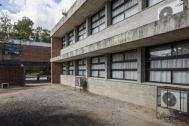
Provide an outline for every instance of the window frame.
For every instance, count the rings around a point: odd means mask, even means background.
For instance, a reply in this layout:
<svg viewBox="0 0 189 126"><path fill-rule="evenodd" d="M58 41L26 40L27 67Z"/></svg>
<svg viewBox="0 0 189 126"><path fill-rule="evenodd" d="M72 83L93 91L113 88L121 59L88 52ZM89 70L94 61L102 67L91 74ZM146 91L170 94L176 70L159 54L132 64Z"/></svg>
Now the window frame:
<svg viewBox="0 0 189 126"><path fill-rule="evenodd" d="M102 71L106 72L106 70L105 69L107 68L102 69L92 69L92 65L97 65L104 64L104 66L106 61L102 62L100 62L100 57L104 57L105 60L105 55L101 55L99 56L91 57L90 62L91 60L90 71L90 77L102 78L106 78L104 77L100 77L100 73L99 75L100 71ZM92 76L92 71L98 71L98 76ZM98 63L92 63L92 59L94 58L98 58ZM105 74L106 76L106 73Z"/></svg>
<svg viewBox="0 0 189 126"><path fill-rule="evenodd" d="M68 64L68 75L74 75L75 68L74 67L74 61L69 61ZM70 67L72 67L73 65L73 69L74 70L70 70ZM70 74L70 71L72 71L73 74ZM69 64L72 62L72 65Z"/></svg>
<svg viewBox="0 0 189 126"><path fill-rule="evenodd" d="M74 32L74 30L72 30L72 31L68 33L68 44L69 46L73 44L75 43L74 35L75 37ZM73 38L70 42L70 37L71 39L73 36ZM74 42L71 44L72 40ZM73 34L71 37L70 34Z"/></svg>
<svg viewBox="0 0 189 126"><path fill-rule="evenodd" d="M119 63L132 62L136 62L137 64L137 59L125 60L125 55L126 53L135 52L137 53L137 50L135 49L133 50L125 51L114 53L113 52L110 56L110 73L111 71L110 76L111 79L124 80L136 81L139 79L133 80L135 79L125 79L125 72L128 71L136 71L137 73L137 68L135 69L112 69L112 64L115 63ZM115 71L123 71L123 79L119 78L113 78L112 76L112 72ZM123 56L123 60L121 61L112 61L113 57L112 59L113 55L117 55L115 54L122 54Z"/></svg>
<svg viewBox="0 0 189 126"><path fill-rule="evenodd" d="M102 8L103 8L93 15L93 16L91 16L91 34L95 34L95 33L93 33L93 30L96 29L98 27L98 32L95 32L98 33L99 31L101 31L101 30L99 30L99 28L102 25L106 23L106 20L102 23L96 26L94 28L92 26L95 23L99 21L104 18L105 19L105 15L107 14L105 12L103 16L100 16L100 14L102 12L105 11L105 7ZM98 19L96 19L95 21L92 21L93 17L95 17L96 15L98 15ZM102 29L102 30L104 30ZM104 28L105 29L105 28Z"/></svg>
<svg viewBox="0 0 189 126"><path fill-rule="evenodd" d="M66 40L65 35L62 39L62 48L65 48L66 46Z"/></svg>
<svg viewBox="0 0 189 126"><path fill-rule="evenodd" d="M62 74L64 75L66 75L66 62L63 62L62 65ZM64 69L65 66L65 70ZM65 71L65 74L64 73Z"/></svg>
<svg viewBox="0 0 189 126"><path fill-rule="evenodd" d="M177 85L184 85L189 86L189 84L179 83L173 83L173 72L177 72L178 70L179 72L188 71L189 73L189 68L150 68L150 62L153 61L159 60L163 60L178 59L189 58L189 54L175 55L173 55L172 51L174 48L174 44L178 44L177 43L181 44L187 42L185 43L189 43L189 40L181 40L183 41L179 41L163 44L147 47L146 50L145 68L146 69L145 72L146 72L145 77L145 81L148 82L158 83L162 84L162 83L166 84ZM162 47L165 46L170 46L171 48L171 56L166 56L158 57L150 58L149 56L148 49L156 47ZM148 80L150 79L150 71L164 71L171 72L171 76L170 80L172 81L169 82L164 82L152 81Z"/></svg>
<svg viewBox="0 0 189 126"><path fill-rule="evenodd" d="M146 7L150 7L154 5L158 3L163 1L164 0L160 0L160 1L156 3L151 5L151 6L149 6L149 0L146 0Z"/></svg>
<svg viewBox="0 0 189 126"><path fill-rule="evenodd" d="M84 38L80 40L79 39L80 37L85 35L86 34L87 34L86 24L87 26L86 21L83 22L83 23L79 25L77 29L78 31L78 39L77 37L78 41L80 41L84 39ZM81 26L83 26L83 29L79 30L80 25ZM83 34L79 35L80 32L84 31L85 31ZM84 26L85 26L85 27L84 28ZM85 36L85 38L86 38L86 37Z"/></svg>
<svg viewBox="0 0 189 126"><path fill-rule="evenodd" d="M77 75L80 76L87 76L83 74L85 73L83 72L86 72L86 69L79 69L79 66L86 66L86 60L87 59L81 59L77 61L78 66L76 67L78 67L77 71ZM83 63L83 64L79 64L79 61L82 61ZM79 75L79 72L82 71L82 75ZM85 60L85 64L84 61L84 60Z"/></svg>
<svg viewBox="0 0 189 126"><path fill-rule="evenodd" d="M122 21L127 18L129 17L125 17L125 12L138 5L138 2L130 7L126 9L125 9L121 12L114 16L112 15L113 11L114 11L122 6L123 6L128 2L131 0L124 0L124 2L116 7L114 8L113 9L113 4L115 1L119 1L117 0L113 0L111 3L111 23L113 26L113 20L115 18L122 14L124 14L124 18L125 19L121 20ZM119 20L118 22L114 23L115 24L119 22L120 22ZM132 15L131 14L131 16L132 16Z"/></svg>

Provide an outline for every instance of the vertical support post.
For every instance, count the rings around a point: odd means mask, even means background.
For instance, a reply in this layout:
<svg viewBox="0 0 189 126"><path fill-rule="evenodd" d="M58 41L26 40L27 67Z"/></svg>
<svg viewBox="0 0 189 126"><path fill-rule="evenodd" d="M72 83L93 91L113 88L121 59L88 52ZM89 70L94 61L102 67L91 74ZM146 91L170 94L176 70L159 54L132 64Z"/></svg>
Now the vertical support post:
<svg viewBox="0 0 189 126"><path fill-rule="evenodd" d="M137 60L137 79L138 83L146 82L145 81L145 48L143 47L139 47L137 50L137 57L138 55Z"/></svg>
<svg viewBox="0 0 189 126"><path fill-rule="evenodd" d="M107 1L105 7L105 26L106 28L111 25L111 2L109 1Z"/></svg>
<svg viewBox="0 0 189 126"><path fill-rule="evenodd" d="M66 46L65 44L66 47L69 46L69 40L68 33L66 33L65 36L65 40Z"/></svg>
<svg viewBox="0 0 189 126"><path fill-rule="evenodd" d="M77 60L75 60L74 63L74 75L77 76L78 75L77 71L78 73L78 67Z"/></svg>
<svg viewBox="0 0 189 126"><path fill-rule="evenodd" d="M86 78L90 77L91 73L91 68L90 70L91 62L91 58L87 57L86 60Z"/></svg>
<svg viewBox="0 0 189 126"><path fill-rule="evenodd" d="M69 75L69 67L68 69L69 65L68 62L64 62L66 63L66 75Z"/></svg>
<svg viewBox="0 0 189 126"><path fill-rule="evenodd" d="M87 38L90 34L91 36L91 17L87 17L86 22L86 36Z"/></svg>
<svg viewBox="0 0 189 126"><path fill-rule="evenodd" d="M78 40L78 27L74 27L74 36L75 44Z"/></svg>
<svg viewBox="0 0 189 126"><path fill-rule="evenodd" d="M105 54L105 79L107 79L105 80L110 79L110 72L111 74L110 69L110 54Z"/></svg>

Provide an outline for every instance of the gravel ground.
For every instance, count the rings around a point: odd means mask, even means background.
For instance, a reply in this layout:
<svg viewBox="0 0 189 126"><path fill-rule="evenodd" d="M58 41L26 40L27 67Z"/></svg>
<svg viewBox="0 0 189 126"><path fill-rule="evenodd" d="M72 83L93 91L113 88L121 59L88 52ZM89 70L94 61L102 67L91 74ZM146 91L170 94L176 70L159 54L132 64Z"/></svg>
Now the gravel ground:
<svg viewBox="0 0 189 126"><path fill-rule="evenodd" d="M117 100L97 95L87 92L79 91L79 89L76 91L71 87L60 85L53 85L46 83L42 84L30 84L25 87L15 87L7 89L0 89L0 126L104 126L108 125L113 126L170 126L174 125L177 126L188 125L188 123L185 123L179 120L169 121L165 121L167 117L156 119L155 115L155 111L150 109L138 106Z"/></svg>

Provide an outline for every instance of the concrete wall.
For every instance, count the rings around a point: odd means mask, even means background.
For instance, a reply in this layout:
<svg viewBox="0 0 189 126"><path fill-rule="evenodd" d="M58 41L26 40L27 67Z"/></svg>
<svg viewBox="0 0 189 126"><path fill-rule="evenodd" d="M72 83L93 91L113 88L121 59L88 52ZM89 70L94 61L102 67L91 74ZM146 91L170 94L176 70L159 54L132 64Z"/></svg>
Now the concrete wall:
<svg viewBox="0 0 189 126"><path fill-rule="evenodd" d="M49 62L49 61L51 57L51 48L49 47L33 46L22 45L23 52L21 52L20 61L35 62Z"/></svg>

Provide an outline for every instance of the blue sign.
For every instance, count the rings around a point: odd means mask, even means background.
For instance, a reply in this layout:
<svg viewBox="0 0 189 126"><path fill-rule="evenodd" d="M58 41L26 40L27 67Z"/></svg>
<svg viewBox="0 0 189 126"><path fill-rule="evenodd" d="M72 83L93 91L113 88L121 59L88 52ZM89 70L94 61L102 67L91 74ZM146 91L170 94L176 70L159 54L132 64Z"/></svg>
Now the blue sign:
<svg viewBox="0 0 189 126"><path fill-rule="evenodd" d="M183 96L182 96L178 98L182 99L181 100L187 99Z"/></svg>

